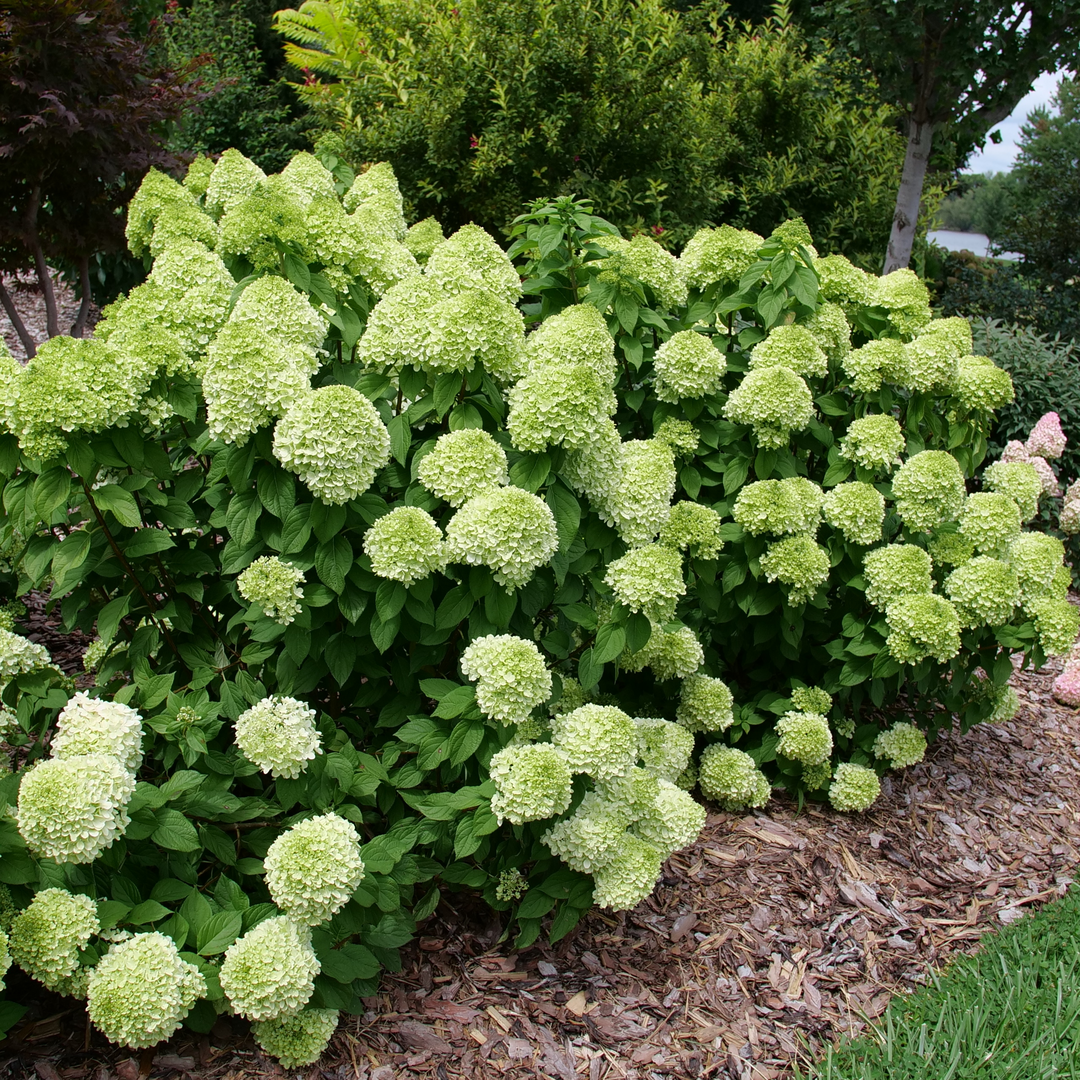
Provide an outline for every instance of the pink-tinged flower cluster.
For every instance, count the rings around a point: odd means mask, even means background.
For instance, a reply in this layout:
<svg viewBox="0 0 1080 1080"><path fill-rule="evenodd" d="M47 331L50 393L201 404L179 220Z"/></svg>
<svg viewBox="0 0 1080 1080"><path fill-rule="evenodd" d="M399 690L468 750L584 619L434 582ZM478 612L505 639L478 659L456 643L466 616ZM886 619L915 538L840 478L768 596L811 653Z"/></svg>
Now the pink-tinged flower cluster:
<svg viewBox="0 0 1080 1080"><path fill-rule="evenodd" d="M1073 708L1080 708L1080 661L1073 659L1068 662L1062 672L1055 680L1052 687L1053 698L1060 703Z"/></svg>
<svg viewBox="0 0 1080 1080"><path fill-rule="evenodd" d="M1017 440L1012 440L1007 443L1000 460L1004 462L1021 462L1029 464L1035 469L1043 485L1043 493L1047 495L1056 496L1061 494L1057 479L1046 457L1035 454L1029 450L1027 445Z"/></svg>
<svg viewBox="0 0 1080 1080"><path fill-rule="evenodd" d="M1075 480L1066 490L1061 511L1059 517L1059 526L1061 531L1069 535L1080 533L1080 480Z"/></svg>
<svg viewBox="0 0 1080 1080"><path fill-rule="evenodd" d="M1066 436L1061 427L1060 418L1056 412L1048 412L1042 416L1030 432L1025 448L1030 455L1045 459L1053 459L1060 458L1064 452L1067 441Z"/></svg>

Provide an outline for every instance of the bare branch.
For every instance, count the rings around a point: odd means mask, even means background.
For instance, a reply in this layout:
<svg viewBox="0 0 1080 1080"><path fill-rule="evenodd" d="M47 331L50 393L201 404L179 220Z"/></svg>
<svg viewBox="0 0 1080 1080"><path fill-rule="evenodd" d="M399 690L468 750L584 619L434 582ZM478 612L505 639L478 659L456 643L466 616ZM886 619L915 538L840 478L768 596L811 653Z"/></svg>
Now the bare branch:
<svg viewBox="0 0 1080 1080"><path fill-rule="evenodd" d="M0 302L17 333L26 353L28 360L36 355L36 344L33 338L29 333L21 317L14 304L13 300L1 277L0 280Z"/></svg>

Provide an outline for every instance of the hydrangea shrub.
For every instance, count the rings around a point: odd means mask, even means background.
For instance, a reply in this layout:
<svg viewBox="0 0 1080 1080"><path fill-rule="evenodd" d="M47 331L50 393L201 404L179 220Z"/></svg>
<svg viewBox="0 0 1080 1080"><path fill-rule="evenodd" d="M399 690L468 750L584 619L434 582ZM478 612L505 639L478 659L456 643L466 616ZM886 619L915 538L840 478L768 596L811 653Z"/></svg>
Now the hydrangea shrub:
<svg viewBox="0 0 1080 1080"><path fill-rule="evenodd" d="M1024 529L1045 489L1037 467L1016 457L980 474L992 406L1009 399L1008 377L973 355L965 322L932 319L924 286L906 270L876 280L837 255L819 256L798 219L765 237L726 227L702 231L678 260L643 236L624 241L585 204L566 198L522 217L509 253L479 228L407 230L393 173L376 165L349 185L310 154L270 178L233 151L179 183L155 173L131 206L130 243L155 259L148 280L108 309L93 339L50 341L26 368L0 356L1 581L12 597L43 589L65 626L96 635L80 690L19 632L17 607L0 624L3 724L21 767L0 781L0 874L18 914L6 921L13 961L50 987L87 999L91 1017L110 1038L141 1048L185 1023L206 1031L226 1008L252 1020L259 1043L289 1066L314 1059L342 1011L355 1012L447 890L475 888L513 923L519 945L568 933L592 904L628 909L652 892L667 856L695 840L709 800L733 812L765 806L777 787L855 813L873 804L883 772L918 762L932 733L958 715L964 727L1009 715L1013 652L1039 663L1077 637L1059 541Z"/></svg>

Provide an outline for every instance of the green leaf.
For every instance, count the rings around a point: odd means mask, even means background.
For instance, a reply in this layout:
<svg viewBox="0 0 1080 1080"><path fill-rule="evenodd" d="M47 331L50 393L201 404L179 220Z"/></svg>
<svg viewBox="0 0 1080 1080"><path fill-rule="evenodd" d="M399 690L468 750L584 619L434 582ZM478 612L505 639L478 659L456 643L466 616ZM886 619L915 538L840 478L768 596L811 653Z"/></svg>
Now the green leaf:
<svg viewBox="0 0 1080 1080"><path fill-rule="evenodd" d="M603 665L594 661L592 648L587 648L580 655L578 665L578 677L583 690L587 691L592 689L599 681Z"/></svg>
<svg viewBox="0 0 1080 1080"><path fill-rule="evenodd" d="M303 504L295 507L287 513L281 532L281 551L285 554L294 554L300 552L307 543L311 536L310 504Z"/></svg>
<svg viewBox="0 0 1080 1080"><path fill-rule="evenodd" d="M581 517L581 507L575 495L561 481L549 484L546 494L546 500L555 518L559 543L559 551L564 552L568 551L578 533Z"/></svg>
<svg viewBox="0 0 1080 1080"><path fill-rule="evenodd" d="M636 299L624 292L620 291L615 295L614 309L619 322L627 333L633 333L638 321L639 304Z"/></svg>
<svg viewBox="0 0 1080 1080"><path fill-rule="evenodd" d="M67 467L56 467L41 473L33 483L33 500L35 511L39 518L48 523L56 509L67 503L71 485L71 476Z"/></svg>
<svg viewBox="0 0 1080 1080"><path fill-rule="evenodd" d="M236 939L241 934L243 921L241 911L229 910L219 912L210 916L196 930L196 942L199 955L212 956L224 952Z"/></svg>
<svg viewBox="0 0 1080 1080"><path fill-rule="evenodd" d="M439 702L433 715L440 718L453 719L460 716L475 703L475 689L471 686L461 686L446 694Z"/></svg>
<svg viewBox="0 0 1080 1080"><path fill-rule="evenodd" d="M141 517L136 500L132 494L115 484L108 484L94 490L93 495L94 500L100 509L110 511L121 525L132 528L137 527L141 524Z"/></svg>
<svg viewBox="0 0 1080 1080"><path fill-rule="evenodd" d="M129 610L132 598L130 593L113 599L103 606L98 613L96 627L99 638L104 641L110 641L114 638L121 619L126 615Z"/></svg>
<svg viewBox="0 0 1080 1080"><path fill-rule="evenodd" d="M463 720L454 726L448 741L448 747L449 759L452 765L460 765L472 756L482 743L488 727L483 721L475 720Z"/></svg>
<svg viewBox="0 0 1080 1080"><path fill-rule="evenodd" d="M824 475L822 483L824 487L830 487L842 483L851 473L853 467L851 461L844 459L840 459L828 467Z"/></svg>
<svg viewBox="0 0 1080 1080"><path fill-rule="evenodd" d="M440 630L447 630L456 626L468 617L474 606L475 601L468 588L463 585L458 585L449 591L440 604L436 612L435 627Z"/></svg>
<svg viewBox="0 0 1080 1080"><path fill-rule="evenodd" d="M150 924L172 914L170 910L154 899L150 899L139 904L130 912L125 921L136 926Z"/></svg>
<svg viewBox="0 0 1080 1080"><path fill-rule="evenodd" d="M545 915L555 906L556 899L536 889L530 889L522 899L517 912L519 918L539 918Z"/></svg>
<svg viewBox="0 0 1080 1080"><path fill-rule="evenodd" d="M740 455L734 458L727 466L723 474L724 492L726 496L730 496L742 486L748 475L751 461L749 457Z"/></svg>
<svg viewBox="0 0 1080 1080"><path fill-rule="evenodd" d="M274 516L283 521L295 504L295 483L292 473L264 462L260 467L257 486L259 500Z"/></svg>
<svg viewBox="0 0 1080 1080"><path fill-rule="evenodd" d="M625 629L626 645L632 653L636 653L646 645L651 637L652 627L649 618L641 612L630 614Z"/></svg>
<svg viewBox="0 0 1080 1080"><path fill-rule="evenodd" d="M622 652L625 646L626 638L624 629L611 623L607 623L599 628L592 650L592 659L594 664L604 664L617 658Z"/></svg>
<svg viewBox="0 0 1080 1080"><path fill-rule="evenodd" d="M163 808L155 812L157 826L151 834L151 839L161 847L174 851L187 852L199 850L201 846L195 827L182 812L168 808Z"/></svg>
<svg viewBox="0 0 1080 1080"><path fill-rule="evenodd" d="M524 454L510 469L509 474L511 483L532 493L536 493L545 482L550 472L551 461L549 457L545 452L540 454Z"/></svg>
<svg viewBox="0 0 1080 1080"><path fill-rule="evenodd" d="M226 515L226 526L232 539L241 547L246 547L254 541L262 508L258 495L254 489L235 494L229 503Z"/></svg>
<svg viewBox="0 0 1080 1080"><path fill-rule="evenodd" d="M88 556L91 544L91 534L85 530L76 530L68 535L55 550L51 561L53 577L59 580L63 579L68 573L81 567Z"/></svg>
<svg viewBox="0 0 1080 1080"><path fill-rule="evenodd" d="M327 542L319 544L315 553L315 567L320 579L336 593L340 594L344 588L346 575L352 566L354 557L351 545L346 537L340 535Z"/></svg>
<svg viewBox="0 0 1080 1080"><path fill-rule="evenodd" d="M338 949L333 949L319 954L323 972L336 981L347 984L357 979L373 978L379 974L381 965L369 948L357 943L349 943Z"/></svg>
<svg viewBox="0 0 1080 1080"><path fill-rule="evenodd" d="M444 374L437 377L433 393L433 400L437 416L441 419L454 402L462 386L462 378L454 374Z"/></svg>
<svg viewBox="0 0 1080 1080"><path fill-rule="evenodd" d="M388 622L399 615L405 604L408 594L404 585L399 582L390 580L382 580L376 588L376 610L379 616L384 622Z"/></svg>
<svg viewBox="0 0 1080 1080"><path fill-rule="evenodd" d="M297 256L290 252L284 252L284 267L287 278L302 292L307 293L311 291L311 273L307 263Z"/></svg>
<svg viewBox="0 0 1080 1080"><path fill-rule="evenodd" d="M841 396L837 394L824 395L816 399L816 403L823 413L830 416L846 416L851 410L850 404Z"/></svg>
<svg viewBox="0 0 1080 1080"><path fill-rule="evenodd" d="M130 559L155 554L176 546L175 542L170 534L165 530L149 527L138 529L124 544L124 555Z"/></svg>
<svg viewBox="0 0 1080 1080"><path fill-rule="evenodd" d="M391 418L387 426L390 435L392 456L400 465L405 466L411 443L412 429L408 416L403 413Z"/></svg>

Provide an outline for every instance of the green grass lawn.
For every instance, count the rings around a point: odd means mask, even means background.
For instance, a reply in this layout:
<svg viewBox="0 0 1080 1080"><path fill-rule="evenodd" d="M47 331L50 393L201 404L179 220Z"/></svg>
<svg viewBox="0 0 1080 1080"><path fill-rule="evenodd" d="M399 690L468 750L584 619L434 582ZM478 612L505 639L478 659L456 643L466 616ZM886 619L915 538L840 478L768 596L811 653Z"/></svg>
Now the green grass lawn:
<svg viewBox="0 0 1080 1080"><path fill-rule="evenodd" d="M1073 889L1067 897L983 939L978 954L958 960L929 986L894 1000L871 1034L841 1045L810 1070L809 1080L1049 1080L1080 1078L1080 891ZM807 1080L806 1074L795 1071L800 1080Z"/></svg>

